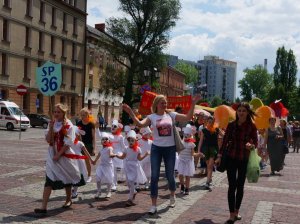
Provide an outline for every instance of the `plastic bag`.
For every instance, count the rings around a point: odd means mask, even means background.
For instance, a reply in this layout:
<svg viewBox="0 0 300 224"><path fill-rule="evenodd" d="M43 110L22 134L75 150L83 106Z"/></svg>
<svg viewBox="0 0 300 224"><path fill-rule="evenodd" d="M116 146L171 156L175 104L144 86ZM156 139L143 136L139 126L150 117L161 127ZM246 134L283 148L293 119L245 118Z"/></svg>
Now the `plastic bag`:
<svg viewBox="0 0 300 224"><path fill-rule="evenodd" d="M257 149L253 149L255 150L251 150L249 157L249 159L247 167L247 171L246 176L249 183L257 183L260 175L260 168L259 164L261 159L258 155L257 153Z"/></svg>

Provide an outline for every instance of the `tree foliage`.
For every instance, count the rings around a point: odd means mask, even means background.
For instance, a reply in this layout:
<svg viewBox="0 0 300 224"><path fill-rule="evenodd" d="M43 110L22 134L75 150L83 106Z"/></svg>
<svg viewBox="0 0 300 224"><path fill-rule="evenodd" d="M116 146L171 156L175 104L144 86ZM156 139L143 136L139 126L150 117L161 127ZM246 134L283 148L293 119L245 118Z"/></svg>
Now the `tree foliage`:
<svg viewBox="0 0 300 224"><path fill-rule="evenodd" d="M283 90L281 89L278 94L274 95L270 95L270 101L273 101L277 99L281 99L284 104L284 105L288 105L290 96L292 93L296 88L297 72L297 68L296 59L291 48L288 52L283 46L277 50L276 63L274 67L274 73L273 80L275 87L274 85L275 90L273 90L274 93L278 92L277 88L283 88Z"/></svg>
<svg viewBox="0 0 300 224"><path fill-rule="evenodd" d="M243 99L241 100L250 102L251 100L254 96L259 98L263 100L267 97L272 86L272 77L262 65L256 65L251 69L247 68L244 70L245 76L240 81L239 79L238 85L241 90L241 95Z"/></svg>
<svg viewBox="0 0 300 224"><path fill-rule="evenodd" d="M138 76L141 75L144 68L154 67L161 68L164 63L164 59L162 51L167 45L169 41L169 33L172 27L176 26L176 22L179 18L179 11L181 7L179 0L153 0L149 1L139 0L119 0L120 4L119 9L126 15L121 18L110 17L106 22L107 24L107 33L112 37L112 41L103 41L102 46L106 48L114 57L118 61L128 68L124 99L125 103L132 105L133 82L138 79ZM123 123L128 120L127 114L123 112ZM126 64L119 58L124 58L124 57L128 60Z"/></svg>
<svg viewBox="0 0 300 224"><path fill-rule="evenodd" d="M214 96L212 100L211 101L211 107L216 107L222 104L223 100L218 96Z"/></svg>
<svg viewBox="0 0 300 224"><path fill-rule="evenodd" d="M198 71L194 66L184 62L180 61L175 66L176 69L181 72L185 74L185 83L188 84L195 84L197 82L198 78Z"/></svg>

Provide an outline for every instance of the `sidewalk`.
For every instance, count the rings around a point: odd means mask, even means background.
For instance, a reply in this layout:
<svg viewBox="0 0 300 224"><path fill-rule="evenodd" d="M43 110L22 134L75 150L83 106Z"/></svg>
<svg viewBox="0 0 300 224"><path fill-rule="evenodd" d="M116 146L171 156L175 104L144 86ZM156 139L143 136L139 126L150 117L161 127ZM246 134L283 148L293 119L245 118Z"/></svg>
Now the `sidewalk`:
<svg viewBox="0 0 300 224"><path fill-rule="evenodd" d="M40 206L41 202L45 171L45 161L46 147L43 139L30 139L19 142L8 140L1 140L0 171L0 223L117 223L172 223L176 224L191 223L203 224L224 223L228 218L227 193L227 181L225 173L215 172L213 177L214 187L212 192L208 192L201 187L205 182L205 178L197 173L191 182L191 191L189 196L182 196L177 192L177 203L175 208L168 208L168 192L165 179L161 175L158 203L158 214L152 217L146 214L151 204L148 191L143 191L138 194L136 200L137 205L132 207L125 207L128 190L124 184L119 184L119 191L113 194L110 200L105 199L95 200L96 186L95 179L89 184L79 189L79 197L73 201L72 209L67 210L60 208L64 202L64 191L55 191L51 196L46 217L40 218L33 213L33 209ZM240 212L243 218L239 223L251 223L255 224L268 223L281 223L298 224L300 216L298 211L300 207L300 154L296 153L289 153L286 158L286 165L280 176L269 176L269 167L264 171L257 184L246 184L244 198Z"/></svg>

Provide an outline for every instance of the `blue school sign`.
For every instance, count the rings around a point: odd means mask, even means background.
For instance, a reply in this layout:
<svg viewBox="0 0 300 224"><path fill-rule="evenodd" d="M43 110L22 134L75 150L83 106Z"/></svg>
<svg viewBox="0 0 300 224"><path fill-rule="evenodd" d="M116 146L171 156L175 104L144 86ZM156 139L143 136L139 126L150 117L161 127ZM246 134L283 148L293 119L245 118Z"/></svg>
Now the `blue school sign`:
<svg viewBox="0 0 300 224"><path fill-rule="evenodd" d="M36 68L36 82L39 89L43 95L50 96L54 95L59 89L61 85L62 79L62 77L61 64L55 64L49 61L47 61L43 66L39 67Z"/></svg>

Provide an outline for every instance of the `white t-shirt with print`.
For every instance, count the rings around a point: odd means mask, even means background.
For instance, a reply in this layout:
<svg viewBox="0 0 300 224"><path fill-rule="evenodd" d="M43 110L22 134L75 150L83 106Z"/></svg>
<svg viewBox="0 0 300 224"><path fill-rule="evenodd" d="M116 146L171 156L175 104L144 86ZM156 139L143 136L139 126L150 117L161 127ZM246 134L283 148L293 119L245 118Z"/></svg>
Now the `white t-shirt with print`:
<svg viewBox="0 0 300 224"><path fill-rule="evenodd" d="M151 114L147 116L150 121L153 128L153 144L157 146L164 147L174 146L175 144L174 135L173 130L172 123L175 118L177 114L176 112L169 112L171 113L166 113L163 115Z"/></svg>

